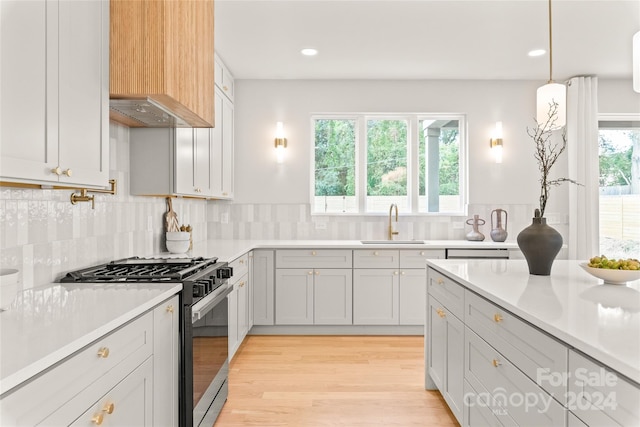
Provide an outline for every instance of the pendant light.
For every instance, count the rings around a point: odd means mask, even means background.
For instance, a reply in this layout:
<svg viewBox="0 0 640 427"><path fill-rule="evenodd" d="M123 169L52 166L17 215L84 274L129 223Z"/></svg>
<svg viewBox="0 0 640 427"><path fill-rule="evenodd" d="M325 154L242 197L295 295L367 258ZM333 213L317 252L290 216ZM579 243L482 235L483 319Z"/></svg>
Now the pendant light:
<svg viewBox="0 0 640 427"><path fill-rule="evenodd" d="M549 31L549 81L544 85L538 88L537 93L537 110L536 119L538 123L542 125L548 121L550 105L554 103L558 104L557 115L553 129L557 129L563 127L566 123L566 88L564 84L554 82L552 75L553 71L552 34L552 13L551 0L548 1Z"/></svg>

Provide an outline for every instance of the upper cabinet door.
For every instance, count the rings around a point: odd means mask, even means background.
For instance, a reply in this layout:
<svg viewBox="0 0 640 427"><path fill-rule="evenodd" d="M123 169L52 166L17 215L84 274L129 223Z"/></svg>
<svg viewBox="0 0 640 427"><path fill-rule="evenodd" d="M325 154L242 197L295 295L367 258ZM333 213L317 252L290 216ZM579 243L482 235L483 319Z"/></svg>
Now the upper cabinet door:
<svg viewBox="0 0 640 427"><path fill-rule="evenodd" d="M0 112L1 180L34 183L78 184L84 186L106 186L108 182L108 29L109 9L108 2L96 1L0 1L0 77L1 108Z"/></svg>
<svg viewBox="0 0 640 427"><path fill-rule="evenodd" d="M60 183L80 183L98 185L106 185L108 178L108 82L109 38L108 33L109 17L109 6L107 1L60 1L58 14L59 30L58 64L59 74L58 78L59 152L59 163L62 169L72 171L71 176L61 175Z"/></svg>
<svg viewBox="0 0 640 427"><path fill-rule="evenodd" d="M43 180L57 179L50 170L57 164L57 134L47 134L47 113L46 109L47 93L47 42L54 44L57 37L54 25L47 27L47 12L51 13L56 11L45 1L2 0L0 4L0 154L1 158L0 171L3 177Z"/></svg>

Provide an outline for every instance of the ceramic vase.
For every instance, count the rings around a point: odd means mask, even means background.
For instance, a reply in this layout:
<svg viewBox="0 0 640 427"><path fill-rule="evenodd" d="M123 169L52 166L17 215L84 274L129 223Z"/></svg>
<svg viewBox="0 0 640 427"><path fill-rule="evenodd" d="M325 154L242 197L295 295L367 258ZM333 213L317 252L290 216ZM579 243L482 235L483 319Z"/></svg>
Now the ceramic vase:
<svg viewBox="0 0 640 427"><path fill-rule="evenodd" d="M507 239L508 234L506 230L507 226L507 220L508 216L506 211L498 208L491 212L491 224L492 228L490 232L491 239L495 242L503 242ZM495 228L494 225L494 212L496 217ZM503 223L502 217L504 213L504 229L502 225Z"/></svg>
<svg viewBox="0 0 640 427"><path fill-rule="evenodd" d="M485 224L484 220L479 218L480 215L474 214L473 219L466 220L466 224L473 226L472 231L466 235L466 239L470 241L484 241L485 237L479 230L479 226Z"/></svg>
<svg viewBox="0 0 640 427"><path fill-rule="evenodd" d="M563 240L561 235L552 227L546 225L546 218L540 217L539 210L536 209L536 215L533 219L532 224L521 231L517 237L517 243L527 262L530 274L537 275L546 276L550 275L553 262L562 246Z"/></svg>

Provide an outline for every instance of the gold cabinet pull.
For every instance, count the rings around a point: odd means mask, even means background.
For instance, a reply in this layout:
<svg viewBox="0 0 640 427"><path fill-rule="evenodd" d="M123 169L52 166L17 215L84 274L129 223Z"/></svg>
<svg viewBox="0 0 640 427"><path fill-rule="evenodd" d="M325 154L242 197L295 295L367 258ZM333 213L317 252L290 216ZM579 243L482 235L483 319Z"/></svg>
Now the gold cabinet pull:
<svg viewBox="0 0 640 427"><path fill-rule="evenodd" d="M442 309L438 308L436 311L438 315L442 318L446 317L446 313Z"/></svg>
<svg viewBox="0 0 640 427"><path fill-rule="evenodd" d="M497 359L493 359L492 361L492 365L495 367L497 367L501 365L501 364Z"/></svg>
<svg viewBox="0 0 640 427"><path fill-rule="evenodd" d="M54 167L56 168L51 169L51 172L59 176L62 174L62 171L60 167L58 166Z"/></svg>
<svg viewBox="0 0 640 427"><path fill-rule="evenodd" d="M441 285L444 284L444 280L442 278L438 278L436 282Z"/></svg>
<svg viewBox="0 0 640 427"><path fill-rule="evenodd" d="M105 404L105 405L103 408L103 412L105 412L108 414L112 414L115 408L115 407L114 403L107 403L109 404Z"/></svg>
<svg viewBox="0 0 640 427"><path fill-rule="evenodd" d="M242 260L239 260L240 265L241 264L244 264L244 260L240 259Z"/></svg>
<svg viewBox="0 0 640 427"><path fill-rule="evenodd" d="M394 271L394 275L398 275L400 273L398 271Z"/></svg>
<svg viewBox="0 0 640 427"><path fill-rule="evenodd" d="M98 357L103 358L107 358L109 355L109 348L107 347L101 347L98 351L97 353Z"/></svg>
<svg viewBox="0 0 640 427"><path fill-rule="evenodd" d="M503 317L499 314L495 313L497 314L494 314L494 321L497 323L501 322L503 319Z"/></svg>
<svg viewBox="0 0 640 427"><path fill-rule="evenodd" d="M104 419L104 415L101 413L97 413L92 417L91 422L92 422L97 425L101 425L102 424Z"/></svg>
<svg viewBox="0 0 640 427"><path fill-rule="evenodd" d="M405 275L405 271L403 271L399 274L404 275Z"/></svg>
<svg viewBox="0 0 640 427"><path fill-rule="evenodd" d="M309 271L308 274L309 275L313 275L313 271Z"/></svg>
<svg viewBox="0 0 640 427"><path fill-rule="evenodd" d="M316 256L317 255L316 251L312 251L311 254L312 256Z"/></svg>
<svg viewBox="0 0 640 427"><path fill-rule="evenodd" d="M243 282L242 280L239 285L241 287L243 287L245 284L244 280Z"/></svg>
<svg viewBox="0 0 640 427"><path fill-rule="evenodd" d="M315 275L319 275L320 273L320 271L315 271Z"/></svg>
<svg viewBox="0 0 640 427"><path fill-rule="evenodd" d="M69 177L73 176L71 175L73 174L71 169L70 168L65 170L61 173Z"/></svg>
<svg viewBox="0 0 640 427"><path fill-rule="evenodd" d="M378 256L379 254L379 252L378 251L374 251L373 254L374 256Z"/></svg>
<svg viewBox="0 0 640 427"><path fill-rule="evenodd" d="M170 305L166 307L166 312L171 313L175 312L174 311L174 309L173 305Z"/></svg>
<svg viewBox="0 0 640 427"><path fill-rule="evenodd" d="M228 91L229 87L228 89L228 86L224 85L223 88L224 91Z"/></svg>
<svg viewBox="0 0 640 427"><path fill-rule="evenodd" d="M424 256L425 254L424 250L423 252L422 250L420 253L421 256Z"/></svg>

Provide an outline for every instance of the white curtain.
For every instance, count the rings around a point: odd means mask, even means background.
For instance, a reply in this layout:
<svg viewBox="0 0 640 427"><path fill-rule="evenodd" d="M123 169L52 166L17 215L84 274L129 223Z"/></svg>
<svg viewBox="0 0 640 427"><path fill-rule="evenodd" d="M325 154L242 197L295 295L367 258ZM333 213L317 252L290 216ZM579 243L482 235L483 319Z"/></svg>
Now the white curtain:
<svg viewBox="0 0 640 427"><path fill-rule="evenodd" d="M598 180L599 174L597 104L597 77L574 77L569 80L567 94L567 136L568 176L584 186L569 184L569 226L568 259L587 259L597 254L599 250L599 184Z"/></svg>

